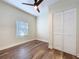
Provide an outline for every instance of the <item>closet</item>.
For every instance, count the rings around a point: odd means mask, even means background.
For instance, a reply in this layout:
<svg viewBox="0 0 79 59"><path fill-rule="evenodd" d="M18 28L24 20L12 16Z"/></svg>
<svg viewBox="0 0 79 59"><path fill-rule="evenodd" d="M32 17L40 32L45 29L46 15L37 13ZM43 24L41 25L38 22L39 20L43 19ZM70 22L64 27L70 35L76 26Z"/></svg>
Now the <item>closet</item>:
<svg viewBox="0 0 79 59"><path fill-rule="evenodd" d="M54 49L55 49L66 52L67 53L74 55L76 55L76 8L72 8L74 9L65 10L60 12L55 12L53 18L53 36L54 42L53 40Z"/></svg>

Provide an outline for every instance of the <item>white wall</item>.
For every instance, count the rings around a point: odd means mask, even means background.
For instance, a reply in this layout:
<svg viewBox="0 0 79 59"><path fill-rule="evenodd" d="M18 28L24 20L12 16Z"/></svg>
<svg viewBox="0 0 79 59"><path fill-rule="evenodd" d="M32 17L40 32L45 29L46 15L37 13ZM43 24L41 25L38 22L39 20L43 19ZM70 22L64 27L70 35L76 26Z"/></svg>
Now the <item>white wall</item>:
<svg viewBox="0 0 79 59"><path fill-rule="evenodd" d="M37 34L38 40L39 40L43 41L48 42L48 33L49 35L48 30L48 9L45 9L41 10L41 12L38 17L37 20Z"/></svg>
<svg viewBox="0 0 79 59"><path fill-rule="evenodd" d="M5 3L0 1L0 50L3 49L7 48L8 47L16 45L16 44L20 44L20 43L28 41L36 37L36 17L24 12L20 10ZM15 23L16 25L16 20L22 20L26 22L28 22L29 26L29 31L28 36L21 38L16 38L16 27Z"/></svg>
<svg viewBox="0 0 79 59"><path fill-rule="evenodd" d="M78 8L77 11L77 55L79 59L79 3L77 7Z"/></svg>

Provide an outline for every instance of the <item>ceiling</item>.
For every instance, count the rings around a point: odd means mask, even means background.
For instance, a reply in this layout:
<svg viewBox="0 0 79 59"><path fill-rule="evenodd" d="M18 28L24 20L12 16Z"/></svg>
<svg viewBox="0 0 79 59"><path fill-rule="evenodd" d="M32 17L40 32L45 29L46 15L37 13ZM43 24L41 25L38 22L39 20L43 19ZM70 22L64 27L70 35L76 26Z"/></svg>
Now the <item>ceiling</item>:
<svg viewBox="0 0 79 59"><path fill-rule="evenodd" d="M31 14L35 16L37 16L41 13L37 13L37 10L36 12L33 6L24 5L21 3L26 3L24 2L29 3L34 3L34 0L2 0L20 9ZM59 0L44 0L39 6L40 11L42 11L48 8L48 6L49 6L54 3L58 1Z"/></svg>

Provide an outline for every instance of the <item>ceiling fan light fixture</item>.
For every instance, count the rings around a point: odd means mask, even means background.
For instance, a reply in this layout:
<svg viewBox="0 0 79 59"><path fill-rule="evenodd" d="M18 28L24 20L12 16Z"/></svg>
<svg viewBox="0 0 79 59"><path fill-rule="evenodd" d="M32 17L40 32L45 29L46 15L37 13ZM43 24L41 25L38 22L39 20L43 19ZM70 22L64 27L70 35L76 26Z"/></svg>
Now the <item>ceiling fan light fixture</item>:
<svg viewBox="0 0 79 59"><path fill-rule="evenodd" d="M34 9L37 10L38 6L37 7L35 4Z"/></svg>

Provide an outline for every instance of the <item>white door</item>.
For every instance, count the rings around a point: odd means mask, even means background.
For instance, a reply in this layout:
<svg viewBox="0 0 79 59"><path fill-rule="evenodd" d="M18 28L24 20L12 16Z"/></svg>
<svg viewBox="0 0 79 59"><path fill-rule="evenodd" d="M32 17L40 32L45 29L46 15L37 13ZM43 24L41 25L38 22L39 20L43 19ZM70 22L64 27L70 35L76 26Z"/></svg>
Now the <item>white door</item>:
<svg viewBox="0 0 79 59"><path fill-rule="evenodd" d="M69 9L71 10L64 11L64 51L71 54L76 55L76 9Z"/></svg>
<svg viewBox="0 0 79 59"><path fill-rule="evenodd" d="M54 34L53 38L54 36L54 42L53 40L54 44L54 48L59 50L63 50L63 13L61 12L57 12L59 13L55 13L53 19L53 36Z"/></svg>

